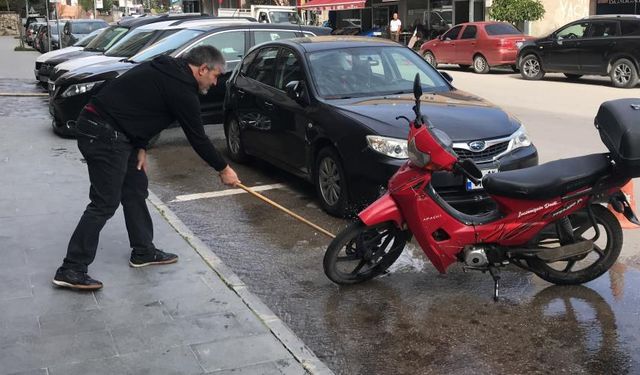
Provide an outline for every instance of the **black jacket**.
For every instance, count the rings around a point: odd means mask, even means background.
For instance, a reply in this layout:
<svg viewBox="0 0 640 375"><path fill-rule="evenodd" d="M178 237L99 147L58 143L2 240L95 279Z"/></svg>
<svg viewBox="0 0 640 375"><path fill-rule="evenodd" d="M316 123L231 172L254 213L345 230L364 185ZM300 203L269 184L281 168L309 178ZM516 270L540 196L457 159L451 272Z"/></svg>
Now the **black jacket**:
<svg viewBox="0 0 640 375"><path fill-rule="evenodd" d="M178 121L191 145L201 158L218 171L226 167L227 163L205 134L200 115L199 87L186 61L166 56L160 56L151 61L140 64L108 83L93 97L92 101L99 113L117 129L127 135L136 148L146 148L149 140L166 128L174 121Z"/></svg>

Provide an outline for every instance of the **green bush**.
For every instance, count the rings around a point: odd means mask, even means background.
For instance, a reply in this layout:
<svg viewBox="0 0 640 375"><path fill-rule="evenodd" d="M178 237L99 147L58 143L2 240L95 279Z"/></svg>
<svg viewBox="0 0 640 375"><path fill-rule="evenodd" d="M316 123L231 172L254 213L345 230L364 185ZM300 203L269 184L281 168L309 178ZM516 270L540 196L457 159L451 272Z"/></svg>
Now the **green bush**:
<svg viewBox="0 0 640 375"><path fill-rule="evenodd" d="M538 0L494 0L489 13L490 17L495 20L508 22L515 25L528 21L535 21L543 18L545 11L543 4Z"/></svg>

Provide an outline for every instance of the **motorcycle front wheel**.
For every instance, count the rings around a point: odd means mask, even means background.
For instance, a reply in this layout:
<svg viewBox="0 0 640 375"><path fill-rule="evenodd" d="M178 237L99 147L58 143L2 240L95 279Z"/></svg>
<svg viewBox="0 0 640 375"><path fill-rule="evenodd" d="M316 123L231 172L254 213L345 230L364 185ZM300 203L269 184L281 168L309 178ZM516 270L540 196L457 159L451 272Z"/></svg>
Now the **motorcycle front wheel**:
<svg viewBox="0 0 640 375"><path fill-rule="evenodd" d="M530 269L541 278L552 283L560 285L572 285L585 283L595 279L602 275L615 263L622 249L623 237L621 225L613 214L602 205L594 204L591 208L600 233L599 238L594 241L594 249L588 253L560 261L548 263L540 259L527 260ZM575 240L591 240L595 238L595 231L586 209L568 215ZM537 247L552 247L559 246L560 236L547 236L538 242Z"/></svg>
<svg viewBox="0 0 640 375"><path fill-rule="evenodd" d="M392 222L386 222L369 228L359 220L350 225L342 231L338 235L330 244L325 254L323 264L325 273L330 280L341 285L356 284L374 278L382 273L395 262L402 252L409 237L407 232L400 229Z"/></svg>

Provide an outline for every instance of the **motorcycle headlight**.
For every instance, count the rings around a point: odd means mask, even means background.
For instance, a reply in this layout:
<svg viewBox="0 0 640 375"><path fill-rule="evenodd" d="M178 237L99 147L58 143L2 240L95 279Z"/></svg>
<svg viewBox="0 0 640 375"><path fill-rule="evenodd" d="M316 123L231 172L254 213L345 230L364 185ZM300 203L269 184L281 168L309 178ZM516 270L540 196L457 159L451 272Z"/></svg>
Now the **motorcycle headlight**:
<svg viewBox="0 0 640 375"><path fill-rule="evenodd" d="M392 138L379 136L368 135L366 138L370 148L377 152L390 157L398 159L406 159L409 157L407 149L407 141L403 139Z"/></svg>
<svg viewBox="0 0 640 375"><path fill-rule="evenodd" d="M517 148L526 147L531 145L531 142L524 126L522 126L511 136L510 147L512 150Z"/></svg>
<svg viewBox="0 0 640 375"><path fill-rule="evenodd" d="M415 138L412 138L408 143L408 148L407 146L409 161L410 159L411 163L420 168L425 167L430 161L430 155L422 152L417 149L415 142Z"/></svg>
<svg viewBox="0 0 640 375"><path fill-rule="evenodd" d="M69 97L81 94L88 92L97 86L103 83L105 81L94 81L96 82L91 82L72 85L63 92L61 96L64 97Z"/></svg>

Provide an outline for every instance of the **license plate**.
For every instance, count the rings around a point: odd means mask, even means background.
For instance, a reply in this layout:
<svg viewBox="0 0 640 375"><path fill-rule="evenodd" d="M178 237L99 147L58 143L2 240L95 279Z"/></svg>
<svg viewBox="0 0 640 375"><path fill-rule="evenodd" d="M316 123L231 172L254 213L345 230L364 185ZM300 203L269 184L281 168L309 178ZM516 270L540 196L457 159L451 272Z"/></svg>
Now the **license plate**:
<svg viewBox="0 0 640 375"><path fill-rule="evenodd" d="M467 180L466 181L466 190L469 191L481 189L483 188L481 182L477 185L472 182L473 181ZM487 175L488 174L497 173L499 169L495 168L492 168L494 169L485 169L481 170L483 177Z"/></svg>

